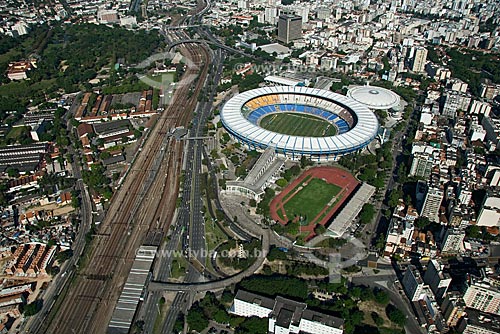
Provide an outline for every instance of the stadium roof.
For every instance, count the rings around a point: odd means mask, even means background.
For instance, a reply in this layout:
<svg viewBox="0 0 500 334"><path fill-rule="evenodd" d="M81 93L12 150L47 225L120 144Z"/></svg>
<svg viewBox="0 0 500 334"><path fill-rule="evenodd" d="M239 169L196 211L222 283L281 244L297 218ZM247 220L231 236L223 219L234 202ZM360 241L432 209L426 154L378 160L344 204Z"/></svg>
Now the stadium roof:
<svg viewBox="0 0 500 334"><path fill-rule="evenodd" d="M278 86L260 88L244 92L230 99L224 106L221 112L221 120L230 133L247 143L257 144L261 147L275 147L277 151L301 154L324 155L352 152L365 146L376 137L378 130L378 121L374 114L365 106L345 96L329 91L305 87ZM271 94L293 94L313 96L333 102L350 111L357 119L357 124L350 130L344 133L327 137L305 137L288 135L274 132L264 129L246 119L242 112L242 107L249 101L260 96Z"/></svg>
<svg viewBox="0 0 500 334"><path fill-rule="evenodd" d="M387 89L381 87L373 86L365 85L367 86L355 86L349 89L347 93L347 96L366 106L371 109L389 109L394 108L399 106L400 102L400 97L395 93Z"/></svg>

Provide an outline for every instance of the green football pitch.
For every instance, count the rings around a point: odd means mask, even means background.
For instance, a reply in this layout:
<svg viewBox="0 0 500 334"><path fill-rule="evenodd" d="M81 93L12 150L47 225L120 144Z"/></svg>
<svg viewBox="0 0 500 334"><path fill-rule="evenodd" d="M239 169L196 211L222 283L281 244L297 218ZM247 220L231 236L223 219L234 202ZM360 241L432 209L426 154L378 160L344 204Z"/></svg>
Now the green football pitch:
<svg viewBox="0 0 500 334"><path fill-rule="evenodd" d="M308 221L312 221L327 205L341 190L341 187L336 185L330 184L323 180L318 178L314 178L307 182L309 183L299 191L285 203L283 207L286 213L288 219L292 219L296 215L306 216Z"/></svg>
<svg viewBox="0 0 500 334"><path fill-rule="evenodd" d="M275 132L290 135L298 136L317 137L332 136L337 133L337 128L325 120L314 116L301 113L302 114L282 112L280 113L276 113L264 116L258 125L264 129Z"/></svg>

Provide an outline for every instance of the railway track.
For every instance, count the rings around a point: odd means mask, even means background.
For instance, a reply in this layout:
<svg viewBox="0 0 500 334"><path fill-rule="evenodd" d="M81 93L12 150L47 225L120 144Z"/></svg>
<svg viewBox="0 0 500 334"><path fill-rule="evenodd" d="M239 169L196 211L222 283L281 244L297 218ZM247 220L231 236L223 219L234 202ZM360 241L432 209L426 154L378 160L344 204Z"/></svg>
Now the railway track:
<svg viewBox="0 0 500 334"><path fill-rule="evenodd" d="M53 319L40 329L38 333L104 333L119 295L135 256L135 252L151 229L160 229L167 231L174 214L179 184L179 177L182 165L183 143L164 136L174 127L188 125L197 102L197 98L207 74L209 54L207 48L184 44L180 49L181 53L190 58L196 67L186 69L185 75L199 74L199 79L191 85L179 87L174 94L174 100L160 116L148 139L121 187L112 198L110 207L104 220L99 227L98 232L86 253L85 265L79 270L58 307L53 309ZM189 94L191 87L193 94Z"/></svg>

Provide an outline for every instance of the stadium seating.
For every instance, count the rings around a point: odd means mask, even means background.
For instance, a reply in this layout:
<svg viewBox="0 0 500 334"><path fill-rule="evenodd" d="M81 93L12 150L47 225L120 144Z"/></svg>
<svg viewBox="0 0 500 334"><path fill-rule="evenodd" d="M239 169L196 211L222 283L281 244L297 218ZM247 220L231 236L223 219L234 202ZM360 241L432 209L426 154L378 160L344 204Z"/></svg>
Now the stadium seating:
<svg viewBox="0 0 500 334"><path fill-rule="evenodd" d="M347 132L350 128L346 121L340 118L338 118L338 120L334 123L336 124L340 134Z"/></svg>
<svg viewBox="0 0 500 334"><path fill-rule="evenodd" d="M270 103L275 104L280 104L281 102L280 96L276 94L272 94L274 95L269 95L268 98L270 99Z"/></svg>
<svg viewBox="0 0 500 334"><path fill-rule="evenodd" d="M276 94L271 94L258 97L247 102L242 110L244 114L250 122L257 124L260 118L270 113L279 112L302 112L318 116L330 122L334 122L338 129L340 134L344 133L350 130L354 124L354 120L351 114L338 104L322 99L315 97L308 97L298 94L290 94L283 96Z"/></svg>

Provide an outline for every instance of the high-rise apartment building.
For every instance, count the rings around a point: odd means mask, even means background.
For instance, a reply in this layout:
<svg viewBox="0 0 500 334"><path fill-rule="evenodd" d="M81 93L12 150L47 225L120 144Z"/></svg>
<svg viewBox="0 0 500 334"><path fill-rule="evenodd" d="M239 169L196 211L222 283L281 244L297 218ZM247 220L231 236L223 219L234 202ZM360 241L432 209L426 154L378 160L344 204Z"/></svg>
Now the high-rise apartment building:
<svg viewBox="0 0 500 334"><path fill-rule="evenodd" d="M429 178L431 174L434 162L434 158L431 154L416 152L413 156L412 164L410 170L410 176L416 176L421 177L425 179Z"/></svg>
<svg viewBox="0 0 500 334"><path fill-rule="evenodd" d="M436 260L430 260L427 266L427 269L424 275L424 282L429 285L429 286L437 299L440 300L444 297L448 289L451 282L451 278L447 273L443 273L443 269L441 264Z"/></svg>
<svg viewBox="0 0 500 334"><path fill-rule="evenodd" d="M495 314L500 316L500 291L497 289L482 283L474 283L469 286L463 297L466 306L483 312Z"/></svg>
<svg viewBox="0 0 500 334"><path fill-rule="evenodd" d="M277 39L281 42L287 44L294 40L300 39L302 36L302 19L300 16L285 14L279 15L278 26L278 35Z"/></svg>
<svg viewBox="0 0 500 334"><path fill-rule="evenodd" d="M421 295L424 288L424 283L418 271L414 265L409 265L405 273L401 282L404 290L406 294L411 301L415 301L419 300L420 295Z"/></svg>
<svg viewBox="0 0 500 334"><path fill-rule="evenodd" d="M427 57L427 49L426 49L422 47L419 47L415 49L413 58L412 63L412 67L411 68L413 72L424 72L425 68L425 65Z"/></svg>
<svg viewBox="0 0 500 334"><path fill-rule="evenodd" d="M445 233L441 245L441 252L447 254L457 254L462 252L465 250L464 243L465 233L462 229L448 228Z"/></svg>
<svg viewBox="0 0 500 334"><path fill-rule="evenodd" d="M443 190L436 188L429 188L427 192L423 206L421 212L421 216L429 218L430 221L439 222L439 211L444 195Z"/></svg>

